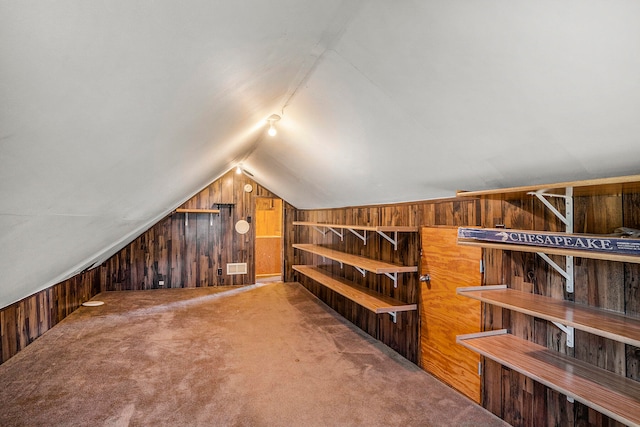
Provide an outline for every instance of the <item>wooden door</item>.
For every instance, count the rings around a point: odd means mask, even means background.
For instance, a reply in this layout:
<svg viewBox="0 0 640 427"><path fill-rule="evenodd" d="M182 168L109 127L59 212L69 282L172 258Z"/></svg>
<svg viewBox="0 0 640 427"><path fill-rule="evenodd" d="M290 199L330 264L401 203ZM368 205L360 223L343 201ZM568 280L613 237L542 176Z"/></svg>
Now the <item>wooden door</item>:
<svg viewBox="0 0 640 427"><path fill-rule="evenodd" d="M421 346L421 365L425 370L464 394L476 402L480 402L481 385L479 371L480 355L456 344L456 335L479 332L481 328L481 304L477 301L456 295L456 287L480 286L482 281L481 264L481 248L457 246L457 228L447 227L423 227L421 231L422 250L421 275L430 275L430 282L421 282L420 298Z"/></svg>
<svg viewBox="0 0 640 427"><path fill-rule="evenodd" d="M256 279L275 278L281 278L282 274L282 200L277 198L256 198L256 205Z"/></svg>

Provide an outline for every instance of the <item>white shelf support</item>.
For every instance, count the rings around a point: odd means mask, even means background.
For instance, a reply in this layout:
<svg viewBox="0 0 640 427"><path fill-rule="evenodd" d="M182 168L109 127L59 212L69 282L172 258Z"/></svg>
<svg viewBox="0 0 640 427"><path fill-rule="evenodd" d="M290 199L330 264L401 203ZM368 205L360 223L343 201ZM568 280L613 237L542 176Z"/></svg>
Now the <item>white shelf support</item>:
<svg viewBox="0 0 640 427"><path fill-rule="evenodd" d="M343 263L342 261L334 260L332 260L338 262L340 265L341 270L343 267ZM322 256L323 262L326 262L326 257L324 256Z"/></svg>
<svg viewBox="0 0 640 427"><path fill-rule="evenodd" d="M568 347L573 348L574 346L574 327L564 325L554 321L553 324L555 325L562 331L566 334L567 346Z"/></svg>
<svg viewBox="0 0 640 427"><path fill-rule="evenodd" d="M541 257L545 261L555 270L559 273L565 278L566 290L569 294L570 293L574 292L574 284L573 261L573 256L566 256L566 267L564 269L555 262L547 255L541 252L537 252L537 255Z"/></svg>
<svg viewBox="0 0 640 427"><path fill-rule="evenodd" d="M528 194L536 196L549 210L565 224L567 233L573 233L573 187L567 187L564 195L548 193L544 189L527 193ZM564 215L554 206L550 203L547 197L565 198L565 213Z"/></svg>
<svg viewBox="0 0 640 427"><path fill-rule="evenodd" d="M545 189L527 193L535 196L558 218L565 224L565 233L573 233L574 227L573 204L573 187L565 187L565 195L547 193ZM574 293L574 260L573 256L565 256L565 268L561 267L553 261L545 253L539 252L537 254L542 258L565 278L566 284L566 292L570 293ZM563 214L548 201L547 197L563 198L565 201L565 214Z"/></svg>
<svg viewBox="0 0 640 427"><path fill-rule="evenodd" d="M324 236L326 236L327 232L328 232L325 227L325 229L320 229L320 228L316 226L312 226L312 228L313 228Z"/></svg>
<svg viewBox="0 0 640 427"><path fill-rule="evenodd" d="M185 228L188 227L188 212L185 212Z"/></svg>
<svg viewBox="0 0 640 427"><path fill-rule="evenodd" d="M366 270L362 268L355 266L353 266L355 269L361 273L364 278L366 275Z"/></svg>
<svg viewBox="0 0 640 427"><path fill-rule="evenodd" d="M394 250L397 250L398 244L398 232L396 231L393 232L393 238L392 238L384 232L382 231L377 231L378 234L394 245Z"/></svg>
<svg viewBox="0 0 640 427"><path fill-rule="evenodd" d="M367 235L367 231L365 230L363 230L362 234L358 233L359 232L354 229L350 228L347 229L363 241L364 245L366 245Z"/></svg>
<svg viewBox="0 0 640 427"><path fill-rule="evenodd" d="M397 312L389 312L388 314L392 317L393 323L397 323Z"/></svg>
<svg viewBox="0 0 640 427"><path fill-rule="evenodd" d="M394 284L394 288L397 288L397 279L398 273L396 272L392 273L383 273L392 280Z"/></svg>
<svg viewBox="0 0 640 427"><path fill-rule="evenodd" d="M340 237L341 241L342 241L344 236L342 231L339 231L331 227L327 227L329 230L335 234Z"/></svg>

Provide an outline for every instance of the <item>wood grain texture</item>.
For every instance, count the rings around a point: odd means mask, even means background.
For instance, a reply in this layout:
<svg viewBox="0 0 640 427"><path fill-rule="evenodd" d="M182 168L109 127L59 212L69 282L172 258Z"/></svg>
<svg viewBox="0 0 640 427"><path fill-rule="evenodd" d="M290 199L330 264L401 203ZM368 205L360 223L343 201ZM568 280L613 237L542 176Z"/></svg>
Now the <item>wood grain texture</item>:
<svg viewBox="0 0 640 427"><path fill-rule="evenodd" d="M0 309L0 365L12 357L81 306L81 304L101 292L100 283L100 269L95 269L84 272L8 306Z"/></svg>
<svg viewBox="0 0 640 427"><path fill-rule="evenodd" d="M527 192L534 192L540 190L547 190L548 193L557 194L564 194L564 189L568 187L573 187L575 196L589 196L605 194L620 194L624 192L640 191L640 175L632 175L628 176L605 178L576 181L568 181L556 183L540 184L507 188L473 191L457 191L457 197L464 197L503 196L509 198L521 198L525 196Z"/></svg>
<svg viewBox="0 0 640 427"><path fill-rule="evenodd" d="M397 317L397 323L393 323L391 316L379 316L332 290L300 274L293 276L313 293L352 323L370 335L386 344L411 361L417 362L418 344L418 311L400 312ZM398 250L394 250L393 245L376 233L369 233L366 244L352 233L346 232L343 239L331 232L324 235L308 226L295 226L291 224L294 237L293 242L319 245L332 250L350 254L360 257L380 260L386 263L404 266L417 266L419 262L419 233L398 233ZM413 227L416 222L417 209L414 204L359 207L306 211L297 210L295 221L300 222L343 224L362 226L378 225L383 226ZM345 264L342 270L338 263L329 260L323 261L321 257L295 249L293 256L296 264L319 264L333 275L376 292L410 304L417 303L418 283L417 267L413 267L413 273L403 273L398 275L398 287L394 288L392 281L384 275L368 274L364 276L355 269Z"/></svg>
<svg viewBox="0 0 640 427"><path fill-rule="evenodd" d="M640 383L615 374L587 363L551 350L509 334L503 334L478 338L460 339L459 342L466 347L494 360L568 396L573 398L623 423L640 426Z"/></svg>
<svg viewBox="0 0 640 427"><path fill-rule="evenodd" d="M282 238L278 236L270 237L260 236L256 236L255 244L256 262L256 277L264 276L281 275L282 273Z"/></svg>
<svg viewBox="0 0 640 427"><path fill-rule="evenodd" d="M480 301L548 320L568 325L587 332L640 347L640 318L635 318L611 311L602 310L594 307L551 298L526 292L509 289L481 290L468 290L459 287L458 294Z"/></svg>
<svg viewBox="0 0 640 427"><path fill-rule="evenodd" d="M480 402L480 377L478 373L479 356L475 353L461 348L456 343L456 335L480 331L481 325L481 303L457 295L456 290L457 286L479 286L482 282L482 275L480 271L481 250L476 248L466 248L456 245L457 229L448 227L424 227L421 232L422 244L421 275L430 275L431 281L421 284L420 312L421 328L421 366L427 371L466 395L476 402Z"/></svg>
<svg viewBox="0 0 640 427"><path fill-rule="evenodd" d="M363 307L377 314L417 310L417 304L408 304L393 298L374 292L363 286L358 286L339 277L334 277L319 268L311 266L294 265L293 269L334 291Z"/></svg>
<svg viewBox="0 0 640 427"><path fill-rule="evenodd" d="M417 272L418 266L407 266L388 262L338 251L318 245L308 244L293 244L294 248L316 255L366 270L375 274Z"/></svg>
<svg viewBox="0 0 640 427"><path fill-rule="evenodd" d="M278 197L244 175L238 175L231 171L195 195L177 209L198 210L219 209L219 214L201 213L190 213L186 222L185 213L176 213L163 219L103 264L106 279L105 290L139 290L159 288L162 280L165 287L175 288L250 284L255 283L255 234L256 202L257 198ZM226 275L226 263L247 262L248 275ZM250 232L242 236L234 231L235 223L241 219L251 221ZM246 183L251 183L255 190L249 194L243 190ZM222 275L217 275L218 269L222 269Z"/></svg>

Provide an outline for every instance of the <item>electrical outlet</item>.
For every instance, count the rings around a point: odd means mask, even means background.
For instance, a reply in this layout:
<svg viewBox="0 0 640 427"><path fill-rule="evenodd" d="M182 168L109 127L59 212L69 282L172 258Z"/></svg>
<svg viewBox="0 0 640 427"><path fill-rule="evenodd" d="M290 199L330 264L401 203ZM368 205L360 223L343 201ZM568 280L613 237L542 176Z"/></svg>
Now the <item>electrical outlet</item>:
<svg viewBox="0 0 640 427"><path fill-rule="evenodd" d="M224 273L223 272L222 268L219 268L217 271L217 275L220 276Z"/></svg>
<svg viewBox="0 0 640 427"><path fill-rule="evenodd" d="M160 287L164 287L165 282L162 280L161 279L158 283L159 288Z"/></svg>

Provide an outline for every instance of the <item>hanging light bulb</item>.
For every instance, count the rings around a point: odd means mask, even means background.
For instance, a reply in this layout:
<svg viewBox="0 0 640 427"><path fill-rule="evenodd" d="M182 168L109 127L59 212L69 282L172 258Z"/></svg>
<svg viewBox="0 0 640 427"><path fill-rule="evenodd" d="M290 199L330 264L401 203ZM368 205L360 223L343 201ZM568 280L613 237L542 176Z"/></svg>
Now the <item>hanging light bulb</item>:
<svg viewBox="0 0 640 427"><path fill-rule="evenodd" d="M242 173L242 169L240 163L238 166L237 164L236 170L236 174L240 174Z"/></svg>
<svg viewBox="0 0 640 427"><path fill-rule="evenodd" d="M268 134L273 137L277 134L277 131L275 127L274 123L280 120L281 118L280 116L276 114L272 114L267 120L269 123L269 127Z"/></svg>

